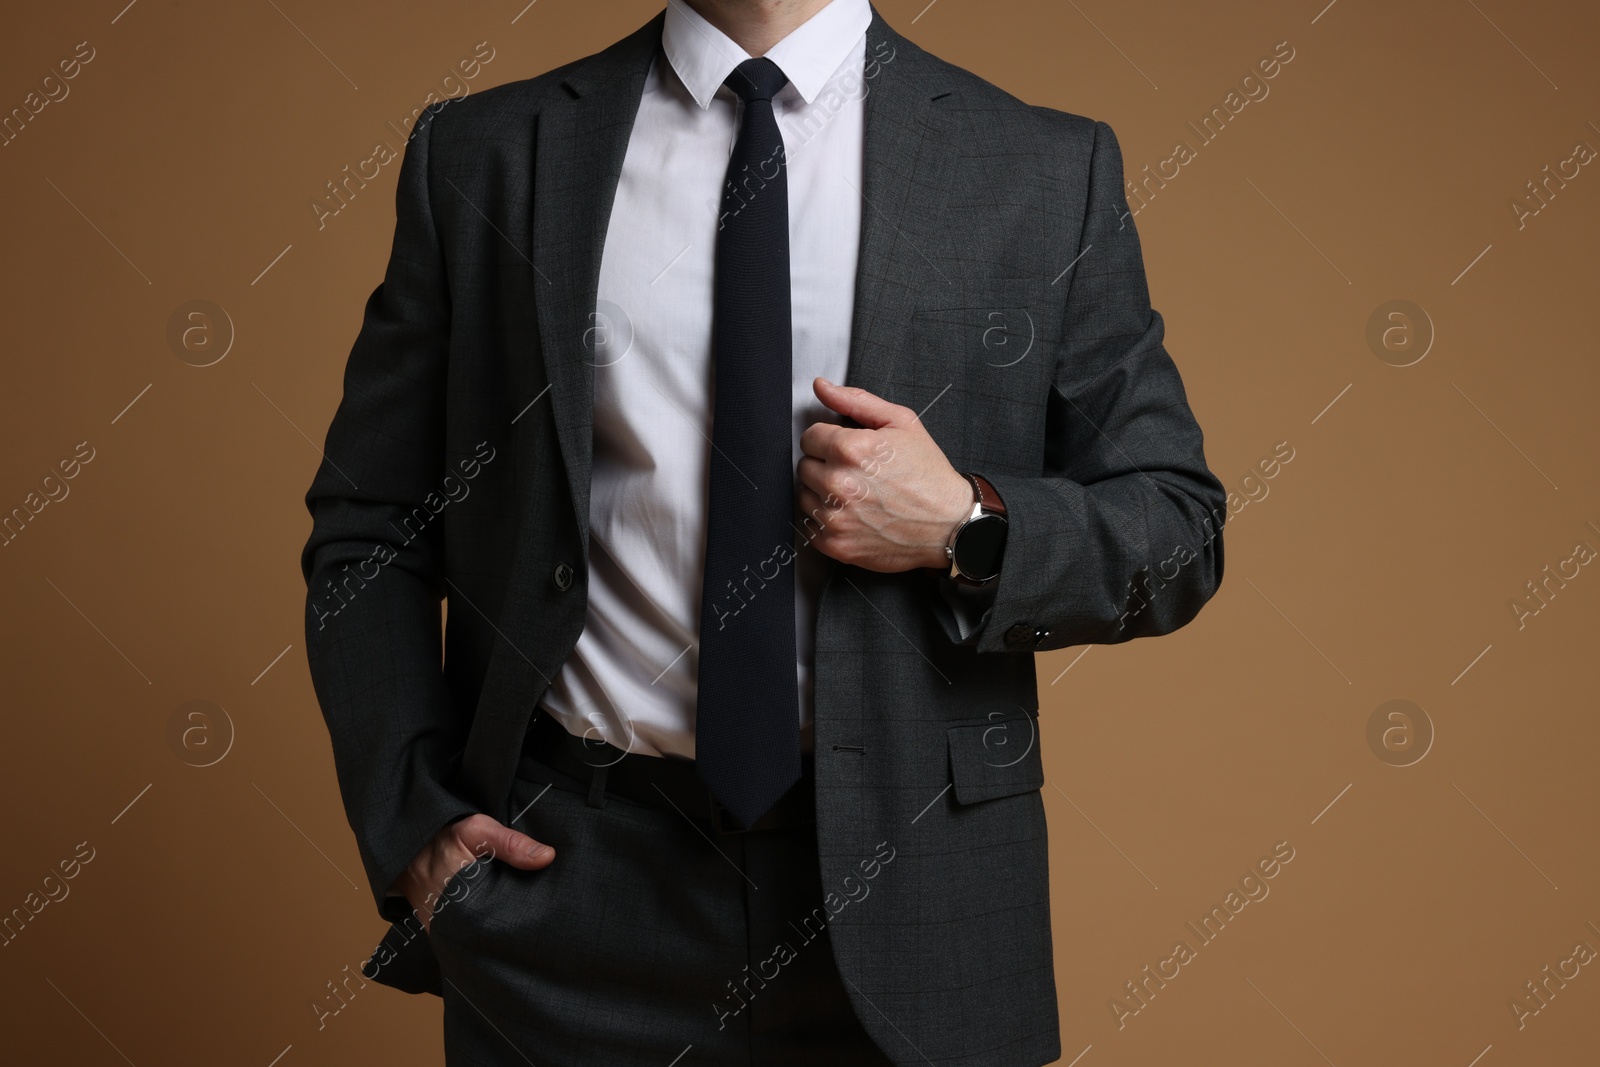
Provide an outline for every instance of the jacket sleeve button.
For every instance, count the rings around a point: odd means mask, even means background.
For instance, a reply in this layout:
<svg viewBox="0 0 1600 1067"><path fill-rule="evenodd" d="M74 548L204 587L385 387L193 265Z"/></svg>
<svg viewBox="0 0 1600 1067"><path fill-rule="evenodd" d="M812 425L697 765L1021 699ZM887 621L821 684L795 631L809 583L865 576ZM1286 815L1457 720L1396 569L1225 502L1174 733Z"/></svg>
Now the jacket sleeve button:
<svg viewBox="0 0 1600 1067"><path fill-rule="evenodd" d="M563 592L569 589L572 583L574 573L572 568L564 562L557 564L554 570L554 578L557 588Z"/></svg>
<svg viewBox="0 0 1600 1067"><path fill-rule="evenodd" d="M1018 623L1007 629L1004 634L1004 642L1009 646L1017 647L1024 646L1031 646L1035 639L1035 631L1031 625L1024 623Z"/></svg>

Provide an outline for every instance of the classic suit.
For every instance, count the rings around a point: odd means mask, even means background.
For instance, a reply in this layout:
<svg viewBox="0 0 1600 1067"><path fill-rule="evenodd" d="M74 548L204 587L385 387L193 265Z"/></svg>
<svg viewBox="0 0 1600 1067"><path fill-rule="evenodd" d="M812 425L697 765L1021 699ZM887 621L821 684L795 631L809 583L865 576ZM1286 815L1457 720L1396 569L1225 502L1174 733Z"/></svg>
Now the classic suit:
<svg viewBox="0 0 1600 1067"><path fill-rule="evenodd" d="M1201 436L1149 299L1116 138L1105 123L1024 103L903 39L874 12L867 39L864 203L848 383L914 409L957 470L985 474L1005 502L1011 529L992 609L964 640L928 571L884 574L835 563L819 600L815 660L815 799L822 886L841 887L887 844L895 859L873 882L871 904L841 909L831 930L832 948L860 1022L897 1063L1039 1065L1059 1056L1034 653L1167 633L1191 620L1221 582L1224 491L1205 464ZM594 367L585 346L608 215L642 84L660 40L661 16L606 50L542 75L460 99L421 119L400 168L394 250L384 280L368 302L320 469L306 499L315 521L301 561L308 584L308 658L331 736L342 793L376 904L392 926L367 973L400 989L439 991L429 939L403 923L410 910L385 890L442 825L476 810L510 822L514 776L530 714L584 627ZM449 602L441 667L440 599Z"/></svg>

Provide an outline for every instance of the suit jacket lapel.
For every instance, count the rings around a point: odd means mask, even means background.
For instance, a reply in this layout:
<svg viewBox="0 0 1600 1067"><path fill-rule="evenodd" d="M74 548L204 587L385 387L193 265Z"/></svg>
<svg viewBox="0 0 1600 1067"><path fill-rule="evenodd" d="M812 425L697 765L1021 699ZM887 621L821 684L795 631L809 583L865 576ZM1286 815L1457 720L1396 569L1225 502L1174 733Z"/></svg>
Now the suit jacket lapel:
<svg viewBox="0 0 1600 1067"><path fill-rule="evenodd" d="M959 294L954 280L936 262L951 262L943 210L953 168L953 145L960 144L957 119L937 102L954 90L939 61L888 27L874 7L866 42L861 229L846 385L863 388L896 403L910 400L895 395L896 356L905 346L912 314L920 302L936 307ZM838 579L843 565L830 560L818 604L815 684L816 742L821 745L831 734L837 709L850 706L850 697L836 689L837 674L823 665L829 653L837 648L859 648L856 617L849 614L859 596L844 590Z"/></svg>
<svg viewBox="0 0 1600 1067"><path fill-rule="evenodd" d="M866 389L891 400L894 359L913 309L922 295L948 288L954 295L954 281L935 265L944 250L943 201L951 168L952 118L935 102L952 90L935 59L891 29L874 8L867 32L864 111L864 152L860 241L847 384Z"/></svg>
<svg viewBox="0 0 1600 1067"><path fill-rule="evenodd" d="M594 361L588 342L595 312L601 258L611 210L645 79L660 42L664 14L573 70L562 85L573 99L544 108L538 118L533 167L532 261L537 272L534 288L539 334L556 428L587 562L592 446Z"/></svg>
<svg viewBox="0 0 1600 1067"><path fill-rule="evenodd" d="M517 420L548 401L579 527L585 568L588 563L589 498L592 465L593 361L585 342L595 308L603 245L611 209L643 85L660 40L663 18L659 15L630 36L572 68L561 85L568 98L543 106L535 119L530 188L526 171L519 175L523 205L532 198L532 224L520 216L520 205L513 197L506 219L527 273L510 263L511 277L527 276L537 324L537 352L521 309L511 308L513 334L526 345L523 357L542 360L549 397L534 396ZM474 721L463 753L461 789L487 811L509 819L504 808L531 710L530 693L541 693L555 671L537 665L521 647L536 627L530 615L539 601L527 593L541 577L530 572L536 561L531 550L551 521L524 473L519 473L520 534L507 585L510 593L486 671ZM532 456L518 470L532 471Z"/></svg>

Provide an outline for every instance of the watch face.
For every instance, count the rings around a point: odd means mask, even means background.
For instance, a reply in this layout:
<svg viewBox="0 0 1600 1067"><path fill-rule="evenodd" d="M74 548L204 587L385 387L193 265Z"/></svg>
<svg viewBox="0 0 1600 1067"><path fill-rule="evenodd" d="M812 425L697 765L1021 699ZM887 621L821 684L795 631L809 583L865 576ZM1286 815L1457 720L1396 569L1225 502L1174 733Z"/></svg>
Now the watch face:
<svg viewBox="0 0 1600 1067"><path fill-rule="evenodd" d="M962 575L975 581L986 581L996 576L1000 568L1000 562L1008 531L1007 519L999 515L982 515L968 522L960 531L953 547L954 562Z"/></svg>

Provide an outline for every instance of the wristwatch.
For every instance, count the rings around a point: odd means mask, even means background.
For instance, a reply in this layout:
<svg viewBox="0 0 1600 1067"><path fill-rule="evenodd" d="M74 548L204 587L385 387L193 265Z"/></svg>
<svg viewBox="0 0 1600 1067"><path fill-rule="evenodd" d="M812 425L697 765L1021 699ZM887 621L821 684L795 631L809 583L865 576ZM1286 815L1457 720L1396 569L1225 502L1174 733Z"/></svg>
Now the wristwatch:
<svg viewBox="0 0 1600 1067"><path fill-rule="evenodd" d="M982 586L998 576L1008 531L1005 505L990 482L984 476L963 472L963 476L973 485L975 498L971 512L953 530L945 547L946 556L950 563L949 577L960 585Z"/></svg>

